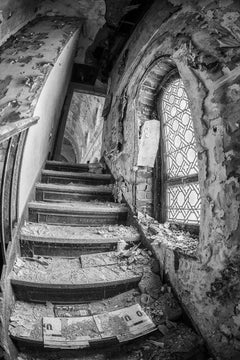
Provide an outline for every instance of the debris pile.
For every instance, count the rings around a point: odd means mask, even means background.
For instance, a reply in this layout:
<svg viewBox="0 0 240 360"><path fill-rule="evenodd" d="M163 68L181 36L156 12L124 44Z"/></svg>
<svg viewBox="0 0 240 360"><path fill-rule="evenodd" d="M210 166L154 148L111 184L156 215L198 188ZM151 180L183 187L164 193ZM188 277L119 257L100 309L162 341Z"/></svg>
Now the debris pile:
<svg viewBox="0 0 240 360"><path fill-rule="evenodd" d="M161 246L161 244L167 245L167 248L178 251L179 253L196 258L197 254L197 250L199 242L199 237L197 234L191 233L174 224L167 223L161 224L153 218L144 213L138 212L138 220L141 225L145 235L148 240L155 246Z"/></svg>
<svg viewBox="0 0 240 360"><path fill-rule="evenodd" d="M43 223L25 223L21 230L21 233L26 236L35 236L53 238L59 237L64 238L79 238L79 228L70 226L58 226L50 225ZM91 227L87 227L81 228L81 236L83 233L85 238L88 238L101 235L99 236L106 238L110 238L114 237L119 239L119 241L123 240L126 242L130 242L133 237L139 240L139 234L136 229L132 226L127 227L123 225L109 225L111 226Z"/></svg>
<svg viewBox="0 0 240 360"><path fill-rule="evenodd" d="M151 252L142 247L140 243L129 244L123 241L118 252L103 253L94 255L84 255L80 257L78 264L79 269L97 269L109 267L109 263L114 264L110 266L120 266L124 271L135 270L143 273L138 289L134 289L105 300L73 305L33 304L18 302L10 320L10 334L21 336L28 335L38 341L43 341L43 332L42 327L43 319L61 319L62 336L68 341L75 342L82 336L88 336L93 339L97 338L98 334L96 329L100 326L103 336L109 336L113 333L119 333L120 338L125 339L129 331L124 323L113 315L138 304L154 325L156 330L146 338L136 339L131 343L125 344L122 350L112 348L94 356L86 357L86 360L163 360L204 360L208 357L203 357L204 347L201 339L190 327L179 321L182 319L182 310L169 285L162 283L159 274L160 269ZM30 265L34 263L43 268L52 263L52 258L38 257L30 260ZM16 262L14 270L20 272L25 263L25 259ZM43 358L27 358L21 355L18 360L43 360ZM58 359L55 354L49 354L44 359ZM95 324L90 321L88 325L83 318L88 319L95 319ZM88 329L87 334L85 327L86 323ZM100 325L96 326L96 320Z"/></svg>

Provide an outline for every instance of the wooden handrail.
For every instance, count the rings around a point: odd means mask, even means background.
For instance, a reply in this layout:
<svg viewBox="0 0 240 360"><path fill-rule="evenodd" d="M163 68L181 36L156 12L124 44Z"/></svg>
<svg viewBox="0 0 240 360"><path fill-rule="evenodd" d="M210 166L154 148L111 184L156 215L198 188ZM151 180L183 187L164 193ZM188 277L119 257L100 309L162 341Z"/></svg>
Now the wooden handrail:
<svg viewBox="0 0 240 360"><path fill-rule="evenodd" d="M4 141L9 139L19 133L29 128L37 123L39 119L39 117L35 116L35 117L19 120L13 123L8 123L2 126L0 125L0 143L4 142Z"/></svg>

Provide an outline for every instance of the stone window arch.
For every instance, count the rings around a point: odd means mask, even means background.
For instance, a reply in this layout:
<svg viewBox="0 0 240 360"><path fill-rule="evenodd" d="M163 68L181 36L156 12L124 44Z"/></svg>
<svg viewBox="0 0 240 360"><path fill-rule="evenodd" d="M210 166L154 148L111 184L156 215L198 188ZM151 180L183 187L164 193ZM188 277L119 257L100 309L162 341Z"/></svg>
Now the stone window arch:
<svg viewBox="0 0 240 360"><path fill-rule="evenodd" d="M156 136L160 139L160 144L163 144L163 114L160 114L160 108L159 101L164 92L165 87L174 79L178 79L181 83L181 88L185 89L183 83L178 73L176 65L173 60L168 57L161 57L155 59L148 67L145 71L141 79L136 95L136 122L138 126L138 154L144 154L149 153L149 144L147 150L146 144L142 139L144 132L144 127L154 122L159 122L159 134L149 134ZM169 183L166 182L166 164L163 164L162 157L164 154L162 147L157 144L157 148L152 147L152 158L159 160L154 163L147 163L145 164L139 163L139 155L138 156L138 167L136 175L136 190L135 194L136 200L136 208L153 216L161 222L169 221L174 222L174 213L170 218L167 206L167 200L166 196L169 189ZM180 182L177 184L180 190L182 181L186 180L186 184L190 183L188 191L185 192L184 196L188 197L190 193L191 204L195 198L196 208L191 214L191 209L185 209L182 213L180 218L180 210L176 223L189 224L194 228L199 229L200 211L200 192L198 182L198 176L197 171L193 172L192 167L190 173L183 173L178 177L170 179L173 185L175 180ZM198 164L196 147L194 153L192 152L193 144L190 144L190 154L194 157L195 165L193 169L197 169ZM193 127L188 124L188 134L194 135ZM188 114L191 114L189 103L187 107ZM179 195L179 204L180 200L182 195ZM186 90L184 96L187 97ZM189 203L185 202L189 208ZM184 189L187 190L187 184Z"/></svg>
<svg viewBox="0 0 240 360"><path fill-rule="evenodd" d="M160 85L156 100L157 111L160 122L160 133L159 152L156 162L160 172L157 176L156 185L161 188L155 195L160 196L155 201L155 206L161 207L158 211L158 219L162 222L167 221L187 225L199 225L200 217L200 206L201 206L198 176L199 171L195 135L189 101L183 82L176 68L167 73Z"/></svg>

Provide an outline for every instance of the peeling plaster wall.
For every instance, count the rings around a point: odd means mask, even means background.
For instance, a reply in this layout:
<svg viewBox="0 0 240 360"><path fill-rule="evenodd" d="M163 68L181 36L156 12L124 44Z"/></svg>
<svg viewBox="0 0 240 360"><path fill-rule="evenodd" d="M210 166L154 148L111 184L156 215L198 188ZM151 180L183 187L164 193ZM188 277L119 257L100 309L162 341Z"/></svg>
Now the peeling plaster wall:
<svg viewBox="0 0 240 360"><path fill-rule="evenodd" d="M105 18L106 6L104 0L43 0L38 9L38 14L42 15L53 16L57 15L64 16L76 16L84 20L79 39L78 44L78 50L76 55L75 62L80 63L84 63L85 55L87 49L93 42L95 37L99 30L105 23Z"/></svg>
<svg viewBox="0 0 240 360"><path fill-rule="evenodd" d="M10 36L20 29L26 24L37 16L54 16L77 17L81 19L81 31L78 43L78 50L75 62L84 63L86 49L92 44L98 31L105 23L105 18L106 6L104 0L25 0L0 0L0 45L6 41Z"/></svg>
<svg viewBox="0 0 240 360"><path fill-rule="evenodd" d="M10 36L21 28L28 22L36 17L36 13L38 8L39 1L35 0L1 0L0 5L0 45Z"/></svg>
<svg viewBox="0 0 240 360"><path fill-rule="evenodd" d="M112 102L104 126L104 136L103 153L109 166L131 207L141 211L144 207L136 202L151 191L145 187L151 184L152 167L139 167L137 163L141 133L139 127L138 115L139 103L139 87L146 71L157 57L163 64L168 58L175 64L184 82L190 103L197 144L202 207L199 244L196 259L177 254L158 239L154 242L153 249L180 299L208 343L214 354L221 359L240 359L240 248L239 244L240 230L239 212L240 200L239 166L240 150L239 110L240 106L240 5L238 1L224 0L220 1L173 1L156 2L139 25L126 46L112 73L108 97ZM153 198L144 199L145 209L150 214ZM150 113L149 120L155 119L154 114Z"/></svg>
<svg viewBox="0 0 240 360"><path fill-rule="evenodd" d="M29 131L23 154L22 164L19 189L19 215L21 216L28 200L30 193L49 152L50 152L53 146L53 141L57 127L63 102L65 97L70 76L70 70L72 65L76 47L76 43L78 38L78 30L71 38L65 47L51 71L38 100L34 112L34 116L38 116L40 118L38 124L31 128Z"/></svg>

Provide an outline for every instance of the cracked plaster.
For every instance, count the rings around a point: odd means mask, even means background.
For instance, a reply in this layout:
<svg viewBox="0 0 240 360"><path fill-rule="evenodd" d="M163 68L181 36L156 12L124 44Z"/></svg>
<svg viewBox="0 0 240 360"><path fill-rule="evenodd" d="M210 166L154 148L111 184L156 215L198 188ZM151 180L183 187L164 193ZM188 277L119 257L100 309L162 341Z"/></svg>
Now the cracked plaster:
<svg viewBox="0 0 240 360"><path fill-rule="evenodd" d="M239 351L236 325L238 318L234 311L240 297L239 278L240 273L239 262L239 234L240 230L239 217L239 142L240 138L238 117L239 111L239 81L240 47L239 43L240 25L239 21L240 9L238 1L206 1L196 2L170 1L175 7L155 3L148 15L138 26L125 48L129 49L124 75L118 72L119 61L112 72L111 91L113 95L113 104L126 86L128 95L127 117L124 124L124 131L129 137L125 140L121 155L117 153L117 148L111 142L111 156L116 160L109 165L116 178L122 177L122 183L129 182L132 177L131 170L136 168L136 157L138 150L138 124L133 110L136 104L137 88L144 72L155 58L173 59L184 82L190 103L196 137L199 159L199 171L202 205L199 243L196 260L180 256L177 272L174 251L163 244L154 245L155 252L160 262L179 297L207 341L213 352L220 359L228 359L232 356L239 356ZM119 113L111 108L105 126L105 155L109 152L108 144L109 138L115 133L115 145L118 141L117 132ZM132 207L134 204L134 193L130 191L126 197ZM130 155L127 165L121 160L125 153ZM228 337L224 332L224 328L228 329Z"/></svg>

